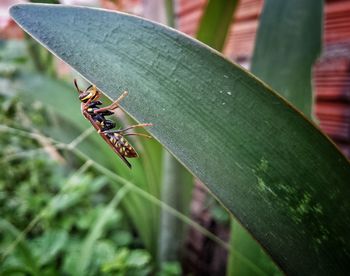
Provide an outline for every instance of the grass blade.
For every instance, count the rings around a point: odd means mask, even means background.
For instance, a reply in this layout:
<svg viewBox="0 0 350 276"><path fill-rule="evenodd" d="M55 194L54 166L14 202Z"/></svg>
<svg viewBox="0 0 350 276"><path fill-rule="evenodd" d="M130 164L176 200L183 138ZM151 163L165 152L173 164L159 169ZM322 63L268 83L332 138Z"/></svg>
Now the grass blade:
<svg viewBox="0 0 350 276"><path fill-rule="evenodd" d="M88 266L91 260L94 249L93 251L96 241L103 235L103 231L107 222L109 218L113 213L115 209L120 202L124 197L129 190L129 186L126 185L120 189L115 195L108 205L104 209L101 214L98 218L93 227L89 232L82 246L79 261L76 265L76 271L77 275L86 275L87 273Z"/></svg>

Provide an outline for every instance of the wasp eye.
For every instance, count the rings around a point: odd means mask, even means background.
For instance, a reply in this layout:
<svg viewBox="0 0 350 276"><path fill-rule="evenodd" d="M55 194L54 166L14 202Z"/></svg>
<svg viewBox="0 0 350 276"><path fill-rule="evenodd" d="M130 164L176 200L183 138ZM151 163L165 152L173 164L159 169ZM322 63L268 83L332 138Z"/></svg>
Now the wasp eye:
<svg viewBox="0 0 350 276"><path fill-rule="evenodd" d="M87 92L83 92L85 93L81 93L79 96L80 101L85 102L83 101L87 101L90 97L91 99L91 93Z"/></svg>

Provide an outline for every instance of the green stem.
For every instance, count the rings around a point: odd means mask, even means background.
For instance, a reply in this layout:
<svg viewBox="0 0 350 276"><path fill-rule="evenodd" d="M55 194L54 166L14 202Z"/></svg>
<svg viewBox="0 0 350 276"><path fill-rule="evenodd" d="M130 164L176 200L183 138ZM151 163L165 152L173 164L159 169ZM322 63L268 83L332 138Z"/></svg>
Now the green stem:
<svg viewBox="0 0 350 276"><path fill-rule="evenodd" d="M163 158L163 180L162 193L161 197L163 202L180 212L185 213L188 208L192 187L192 178L179 162L166 151L164 151ZM184 231L184 223L162 208L160 223L160 233L158 255L158 259L160 264L164 262L176 261L180 258Z"/></svg>
<svg viewBox="0 0 350 276"><path fill-rule="evenodd" d="M173 0L165 0L165 8L167 24L169 26L175 28L175 23L176 25L175 18L174 5Z"/></svg>
<svg viewBox="0 0 350 276"><path fill-rule="evenodd" d="M211 47L219 51L223 49L226 38L233 19L233 15L237 7L239 0L210 0L208 3L203 15L201 21L197 34L197 39L201 41Z"/></svg>

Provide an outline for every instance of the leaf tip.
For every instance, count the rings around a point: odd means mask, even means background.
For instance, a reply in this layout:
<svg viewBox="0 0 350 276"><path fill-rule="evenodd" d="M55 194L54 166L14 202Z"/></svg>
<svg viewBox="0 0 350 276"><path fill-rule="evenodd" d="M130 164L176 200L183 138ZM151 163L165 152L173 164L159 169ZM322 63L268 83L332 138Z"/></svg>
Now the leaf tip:
<svg viewBox="0 0 350 276"><path fill-rule="evenodd" d="M12 18L16 20L21 13L22 7L26 4L14 4L16 5L12 5L9 9L9 12Z"/></svg>
<svg viewBox="0 0 350 276"><path fill-rule="evenodd" d="M35 13L38 13L38 9L40 9L44 7L52 6L54 6L49 4L33 3L20 3L22 4L18 4L12 5L9 9L9 13L12 18L18 23L18 21L20 21L25 17L30 19L36 17Z"/></svg>

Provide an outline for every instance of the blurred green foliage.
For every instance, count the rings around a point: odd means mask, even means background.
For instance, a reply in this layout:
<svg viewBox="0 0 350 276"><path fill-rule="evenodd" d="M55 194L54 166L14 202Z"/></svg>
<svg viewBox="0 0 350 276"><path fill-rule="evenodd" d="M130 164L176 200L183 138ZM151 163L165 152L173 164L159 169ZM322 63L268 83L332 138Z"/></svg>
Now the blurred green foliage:
<svg viewBox="0 0 350 276"><path fill-rule="evenodd" d="M21 76L29 73L35 76L42 74L28 52L28 43L15 41L1 42L0 43L0 209L1 216L0 225L0 275L147 275L155 269L152 257L145 249L128 216L119 204L129 190L121 188L105 176L100 176L88 163L71 156L67 156L65 152L56 148L51 139L43 139L52 125L57 125L57 121L67 124L64 120L47 108L39 101L23 102L22 97L16 89L16 85ZM48 59L48 64L52 67L52 60ZM165 275L179 275L177 274L161 274Z"/></svg>

